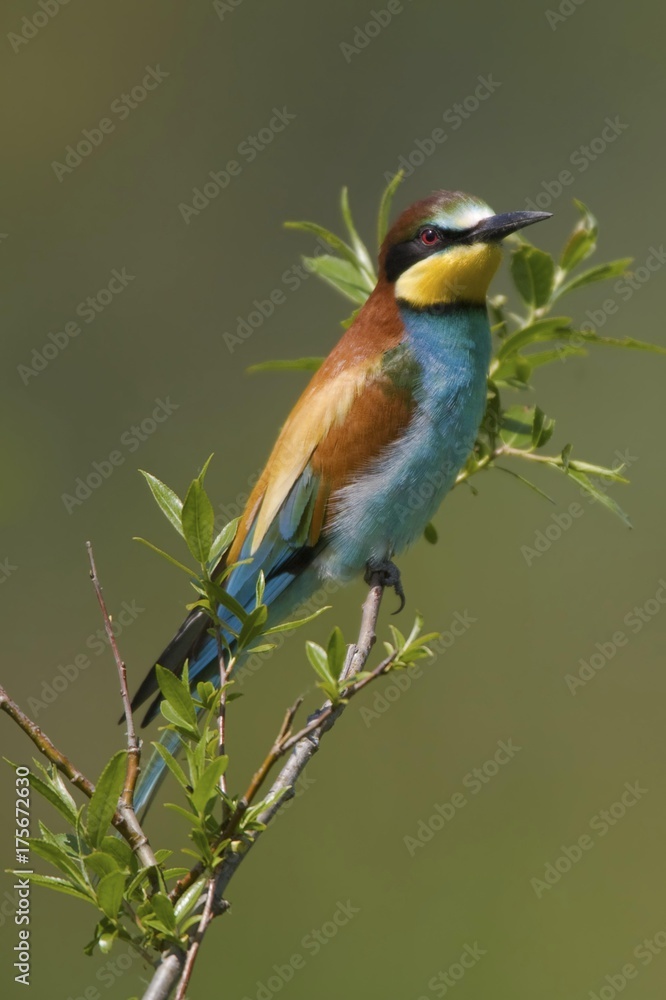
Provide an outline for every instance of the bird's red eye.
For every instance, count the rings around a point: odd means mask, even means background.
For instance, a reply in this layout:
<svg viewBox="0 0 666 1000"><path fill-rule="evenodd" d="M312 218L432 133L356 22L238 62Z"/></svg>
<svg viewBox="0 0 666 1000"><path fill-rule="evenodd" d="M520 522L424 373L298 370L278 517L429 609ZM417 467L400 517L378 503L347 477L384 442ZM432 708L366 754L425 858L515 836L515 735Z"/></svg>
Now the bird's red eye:
<svg viewBox="0 0 666 1000"><path fill-rule="evenodd" d="M420 237L422 244L429 247L434 245L439 241L439 236L436 230L431 228L426 228L421 232Z"/></svg>

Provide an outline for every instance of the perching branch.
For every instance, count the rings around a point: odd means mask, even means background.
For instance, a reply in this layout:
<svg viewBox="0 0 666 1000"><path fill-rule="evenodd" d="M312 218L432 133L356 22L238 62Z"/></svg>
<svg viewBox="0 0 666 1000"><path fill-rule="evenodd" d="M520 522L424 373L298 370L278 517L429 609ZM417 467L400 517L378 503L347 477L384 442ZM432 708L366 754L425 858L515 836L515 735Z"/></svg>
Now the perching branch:
<svg viewBox="0 0 666 1000"><path fill-rule="evenodd" d="M321 737L331 729L344 710L349 697L389 669L395 657L390 655L369 675L345 689L345 700L336 706L326 703L309 721L307 725L293 736L289 731L299 703L289 708L277 739L254 777L222 834L226 838L232 834L276 761L289 751L288 758L272 785L267 797L269 804L258 819L264 829L272 822L285 802L294 796L296 784L319 747ZM142 1000L167 1000L178 983L177 1000L183 997L205 932L213 917L227 909L223 896L236 871L262 833L261 829L246 833L235 844L235 849L226 853L216 873L209 878L204 910L186 950L172 948L165 952L144 995ZM384 587L375 573L363 607L358 641L349 647L340 677L342 682L363 670L376 640L376 628ZM203 875L203 867L196 865L174 888L171 894L172 901L178 898Z"/></svg>

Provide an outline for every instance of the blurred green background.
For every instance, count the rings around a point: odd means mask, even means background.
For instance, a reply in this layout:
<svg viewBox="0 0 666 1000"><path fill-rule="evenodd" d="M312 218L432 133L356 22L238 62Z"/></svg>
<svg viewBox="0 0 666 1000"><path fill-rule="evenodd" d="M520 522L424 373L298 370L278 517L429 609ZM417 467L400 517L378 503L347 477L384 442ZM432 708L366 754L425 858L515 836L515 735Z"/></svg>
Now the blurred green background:
<svg viewBox="0 0 666 1000"><path fill-rule="evenodd" d="M336 227L338 189L348 183L359 226L372 240L377 199L386 177L438 127L447 135L398 191L397 209L439 187L468 189L500 211L519 210L538 195L556 217L529 236L556 252L575 219L572 197L581 198L601 217L600 260L632 254L640 266L663 239L663 11L653 3L587 2L546 8L534 2L405 3L366 45L358 32L385 4L234 1L230 4L75 0L43 18L36 0L6 0L2 12L3 137L0 260L4 323L0 408L3 682L26 710L80 653L91 662L36 719L92 778L121 741L116 671L95 635L102 625L87 573L84 540L93 540L108 603L117 616L129 604L120 644L134 687L178 623L189 595L178 573L130 540L135 533L175 546L136 469L146 468L181 490L213 450L208 487L218 503L231 506L246 494L306 376L299 374L246 376L245 367L267 358L326 353L338 336L348 305L313 278L292 289L284 277L315 241L280 228L286 218L309 218ZM190 996L395 998L542 998L616 996L627 962L636 966L625 993L635 999L658 996L666 974L663 843L666 830L664 628L666 612L657 602L635 632L624 617L654 599L665 573L663 358L601 350L536 376L540 405L559 420L554 446L573 440L579 457L611 464L617 448L631 456L631 485L613 491L634 520L633 532L595 504L529 566L522 550L580 495L567 481L540 479L559 501L557 509L499 473L478 477L479 496L456 490L438 514L439 546L419 545L400 562L410 602L399 623L422 610L429 628L447 628L457 611L475 622L384 712L378 687L353 704L308 771L309 786L244 864L228 895L233 909L208 935ZM32 998L127 997L141 992L140 966L82 954L95 917L79 902L32 889ZM234 707L231 727L232 782L238 789L265 749L288 702L314 686L300 634L271 658ZM580 322L610 297L619 305L602 332L663 341L664 270L656 270L626 302L606 286L591 286L568 304ZM23 371L117 270L134 277L95 318L33 377ZM14 997L11 876L3 875L0 931L3 996ZM352 635L365 589L360 583L335 596L333 610L309 632L320 639L335 622ZM243 168L188 225L178 208L232 158ZM276 288L286 297L252 336L230 353L223 336ZM574 696L564 680L620 629L630 638ZM1 769L0 867L13 866L13 774ZM85 502L67 508L62 498L116 450L123 460ZM594 845L547 891L532 883L586 832ZM115 127L67 173L51 166L106 117ZM409 841L457 791L467 803L419 849ZM296 117L252 158L238 146L269 124L276 107ZM491 759L501 739L522 748L479 789L465 776ZM595 818L637 781L645 792L603 836ZM148 824L157 847L180 841L182 822L157 805ZM28 740L3 716L1 751L17 763L31 763ZM131 428L151 417L159 399L178 407L140 442ZM122 110L123 97L159 66L163 77L144 100ZM580 152L602 134L607 117L625 126L603 151ZM466 945L484 953L458 982L456 964ZM357 911L329 940L330 922L348 900ZM473 107L480 76L494 81L492 94ZM559 196L552 182L567 168L574 178ZM300 954L299 970L266 983ZM322 927L326 944L316 949L308 935ZM45 805L32 813L58 826ZM503 272L493 290L509 289Z"/></svg>

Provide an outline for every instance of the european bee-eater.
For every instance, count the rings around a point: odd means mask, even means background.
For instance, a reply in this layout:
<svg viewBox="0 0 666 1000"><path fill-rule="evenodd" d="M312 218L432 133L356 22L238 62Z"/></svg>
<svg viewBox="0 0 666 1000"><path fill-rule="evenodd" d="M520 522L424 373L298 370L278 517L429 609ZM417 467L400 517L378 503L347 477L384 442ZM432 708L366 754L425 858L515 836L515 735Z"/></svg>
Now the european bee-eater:
<svg viewBox="0 0 666 1000"><path fill-rule="evenodd" d="M378 284L357 316L311 380L283 426L265 468L248 501L233 543L218 568L249 559L231 572L224 583L229 593L249 611L254 605L257 574L263 569L266 582L264 600L269 607L271 625L285 619L329 578L344 583L365 572L382 571L386 582L403 595L392 559L420 536L470 454L485 409L491 338L485 300L489 284L500 263L502 239L524 227L549 217L549 213L524 211L496 215L482 200L459 192L440 191L408 208L389 231L380 251ZM156 662L178 674L188 659L190 682L219 677L216 642L209 633L210 619L199 609L191 613ZM165 769L161 758L153 758L141 778L135 803L140 810L148 803ZM158 690L153 667L134 699L135 708ZM158 714L159 694L146 713L144 724ZM221 607L220 616L234 626L229 612Z"/></svg>

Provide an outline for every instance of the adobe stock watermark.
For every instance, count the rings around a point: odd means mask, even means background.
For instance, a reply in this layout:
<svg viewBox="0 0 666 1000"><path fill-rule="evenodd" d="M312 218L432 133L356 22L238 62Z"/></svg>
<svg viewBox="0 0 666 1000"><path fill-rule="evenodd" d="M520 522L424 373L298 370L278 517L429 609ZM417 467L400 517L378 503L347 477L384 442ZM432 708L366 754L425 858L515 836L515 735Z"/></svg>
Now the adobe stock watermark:
<svg viewBox="0 0 666 1000"><path fill-rule="evenodd" d="M226 14L231 13L244 3L244 0L214 0L212 5L220 21L224 20Z"/></svg>
<svg viewBox="0 0 666 1000"><path fill-rule="evenodd" d="M81 506L106 481L112 476L116 469L125 464L128 454L134 454L181 405L173 403L168 396L164 400L159 397L155 399L155 406L149 415L145 417L138 423L131 426L120 435L119 447L114 449L105 457L92 463L90 471L76 479L72 493L61 493L61 499L68 514L72 514L75 508Z"/></svg>
<svg viewBox="0 0 666 1000"><path fill-rule="evenodd" d="M287 302L287 293L296 292L315 271L315 266L307 262L309 259L316 258L331 251L331 246L320 236L313 250L302 262L296 263L282 273L279 285L275 287L261 299L255 298L251 304L252 308L245 316L237 315L235 332L224 331L223 339L231 355L237 348L250 339L254 332L262 326L266 320L273 316L276 309Z"/></svg>
<svg viewBox="0 0 666 1000"><path fill-rule="evenodd" d="M482 948L476 940L473 945L466 943L459 957L444 970L440 970L430 978L427 985L428 995L420 995L416 1000L431 1000L432 995L439 998L444 996L463 979L468 972L476 966L483 956L487 955L487 950Z"/></svg>
<svg viewBox="0 0 666 1000"><path fill-rule="evenodd" d="M242 1000L269 1000L281 992L285 985L292 981L296 973L304 969L309 958L316 957L360 911L348 898L345 902L339 901L331 918L317 928L313 928L304 935L300 943L300 950L295 952L283 963L273 963L271 974L264 980L257 980L252 992L244 994Z"/></svg>
<svg viewBox="0 0 666 1000"><path fill-rule="evenodd" d="M239 158L230 159L221 170L209 172L208 177L201 186L193 188L191 204L184 202L178 203L178 210L186 225L190 225L193 217L198 217L222 191L229 186L233 178L240 176L245 166L253 162L261 152L271 145L275 138L284 131L297 116L288 110L285 105L280 108L274 107L269 121L254 134L249 135L239 143L236 153Z"/></svg>
<svg viewBox="0 0 666 1000"><path fill-rule="evenodd" d="M93 663L93 658L97 658L110 648L110 645L105 628L99 628L85 639L85 649L91 652L80 652L67 661L59 664L50 680L42 682L38 697L30 695L27 700L31 715L35 718L48 709ZM113 613L111 620L112 633L116 639L122 635L146 609L137 605L136 600L122 601L117 612Z"/></svg>
<svg viewBox="0 0 666 1000"><path fill-rule="evenodd" d="M589 820L588 825L591 833L583 833L571 845L561 844L561 854L552 862L546 863L541 877L530 878L530 885L538 899L560 882L563 876L571 871L596 844L599 840L606 836L650 790L641 787L638 780L632 783L626 782L619 798L606 809L602 809Z"/></svg>
<svg viewBox="0 0 666 1000"><path fill-rule="evenodd" d="M579 175L587 171L590 166L599 159L616 140L629 128L629 124L620 121L620 117L616 115L605 119L599 134L591 139L587 144L583 144L573 151L569 157L568 163ZM574 183L576 176L569 168L561 169L553 180L545 180L541 182L541 190L535 195L534 199L526 199L525 208L529 210L547 210L566 188Z"/></svg>
<svg viewBox="0 0 666 1000"><path fill-rule="evenodd" d="M578 9L587 0L562 0L557 9L558 10L547 9L544 13L551 30L555 31L559 25L566 22Z"/></svg>
<svg viewBox="0 0 666 1000"><path fill-rule="evenodd" d="M432 814L426 819L419 820L414 835L404 835L403 841L410 857L432 840L436 834L452 821L459 811L468 805L469 799L465 792L458 790L444 803L434 803ZM495 752L479 766L468 772L462 779L462 785L475 797L488 783L492 781L509 762L522 750L521 746L516 746L511 738L507 740L499 740Z"/></svg>
<svg viewBox="0 0 666 1000"><path fill-rule="evenodd" d="M38 0L37 9L29 16L24 16L21 20L21 26L19 32L8 32L7 38L13 51L17 53L26 45L60 12L60 8L68 4L71 0Z"/></svg>
<svg viewBox="0 0 666 1000"><path fill-rule="evenodd" d="M582 657L579 661L579 669L575 674L567 673L564 678L567 687L573 696L595 678L616 655L619 650L629 644L632 635L636 635L659 614L666 604L666 579L660 578L655 594L640 605L636 605L624 615L623 622L629 633L619 629L615 631L604 641L595 643L595 651L588 655L587 660Z"/></svg>
<svg viewBox="0 0 666 1000"><path fill-rule="evenodd" d="M392 23L394 18L405 10L404 5L400 0L389 0L385 8L380 8L380 10L372 9L369 14L369 20L361 25L356 25L351 42L342 41L339 47L344 60L349 64L355 55L360 55L381 32Z"/></svg>
<svg viewBox="0 0 666 1000"><path fill-rule="evenodd" d="M451 132L456 132L503 84L499 81L495 80L492 73L487 75L478 75L476 85L472 92L443 112L442 119L450 127L450 131L436 126L429 135L422 139L415 139L412 150L400 156L395 170L384 171L384 179L389 183L399 171L403 169L405 177L409 177L441 146L447 141Z"/></svg>
<svg viewBox="0 0 666 1000"><path fill-rule="evenodd" d="M145 962L140 952L130 944L126 950L106 960L97 970L95 974L95 983L92 983L76 995L70 993L66 1000L101 1000L104 995L96 984L103 986L105 990L109 989L132 968L138 960L142 968ZM141 977L141 981L147 985L147 981Z"/></svg>
<svg viewBox="0 0 666 1000"><path fill-rule="evenodd" d="M403 669L390 672L389 680L381 690L376 692L370 704L360 706L359 713L367 729L379 719L419 680L431 669L433 659L429 659L425 668L422 662L418 661L412 665ZM455 612L447 628L442 630L437 638L428 643L434 659L444 654L479 620L466 610L462 612Z"/></svg>
<svg viewBox="0 0 666 1000"><path fill-rule="evenodd" d="M662 269L666 261L666 250L663 244L658 247L651 246L642 265L634 267L615 282L613 291L623 304L627 302L650 281L653 275ZM599 308L586 310L586 321L579 325L581 333L596 333L605 326L608 319L618 313L620 306L616 298L606 298ZM561 362L565 363L570 356L567 352L567 346L584 347L586 343L585 337L575 333L557 348Z"/></svg>
<svg viewBox="0 0 666 1000"><path fill-rule="evenodd" d="M132 112L144 102L150 93L156 90L163 81L169 77L170 73L161 69L159 63L156 67L146 66L146 71L141 81L112 101L109 111L114 118L107 116L101 118L95 127L82 129L80 139L65 148L64 163L54 159L50 165L61 184L65 177L70 174L97 148L101 146L107 136L115 132L117 123L126 120Z"/></svg>
<svg viewBox="0 0 666 1000"><path fill-rule="evenodd" d="M431 504L435 496L448 486L452 488L459 471L472 450L465 442L447 443L448 449L447 459L442 460L438 467L428 471L418 487L412 487L401 502L396 504L390 515L379 515L379 521L383 523L388 520L402 524L407 520L411 519L414 513Z"/></svg>
<svg viewBox="0 0 666 1000"><path fill-rule="evenodd" d="M576 501L572 501L568 506L565 511L561 513L555 512L551 514L545 528L536 531L530 545L524 544L520 546L520 552L528 567L532 567L535 561L539 559L550 550L555 543L584 515L586 508ZM628 448L623 451L616 449L611 464L611 468L618 472L627 470L638 461L638 456L633 456ZM604 493L608 491L609 482L598 477L590 476L595 488ZM598 498L581 488L580 494L589 506L599 502Z"/></svg>
<svg viewBox="0 0 666 1000"><path fill-rule="evenodd" d="M637 962L625 962L618 971L604 976L603 984L595 990L589 990L589 1000L613 1000L622 993L629 982L635 980L639 977L642 970L653 962L655 958L660 956L666 948L666 929L661 929L650 938L645 938L633 948L631 956Z"/></svg>
<svg viewBox="0 0 666 1000"><path fill-rule="evenodd" d="M60 330L50 331L41 347L32 349L30 363L17 365L17 371L24 385L28 385L30 379L38 376L67 348L72 340L81 334L82 327L78 320L69 320L63 324ZM120 269L114 268L107 283L94 294L86 297L75 307L75 315L87 325L93 323L124 290L135 279L135 275L127 273L126 266Z"/></svg>
<svg viewBox="0 0 666 1000"><path fill-rule="evenodd" d="M8 557L7 557L0 561L0 585L4 584L18 570L18 566L11 563Z"/></svg>

